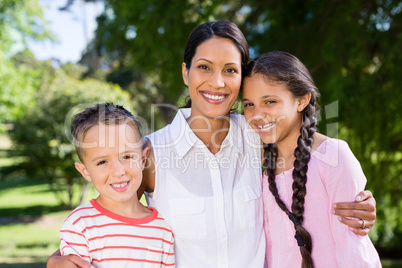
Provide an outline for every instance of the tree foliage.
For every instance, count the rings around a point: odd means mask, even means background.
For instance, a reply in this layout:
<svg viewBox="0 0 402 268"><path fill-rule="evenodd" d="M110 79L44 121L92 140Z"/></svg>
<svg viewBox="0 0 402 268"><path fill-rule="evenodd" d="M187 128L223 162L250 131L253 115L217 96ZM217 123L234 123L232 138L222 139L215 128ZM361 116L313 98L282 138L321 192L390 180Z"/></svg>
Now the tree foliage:
<svg viewBox="0 0 402 268"><path fill-rule="evenodd" d="M27 69L25 65L15 66L12 56L17 53L26 49L28 39L41 40L51 38L51 34L46 30L46 22L43 17L43 9L39 4L38 0L25 1L19 0L2 0L0 3L0 122L9 121L17 117L23 107L32 101L32 96L35 89L34 78L37 74L34 69Z"/></svg>
<svg viewBox="0 0 402 268"><path fill-rule="evenodd" d="M27 176L48 179L60 202L64 207L73 208L81 201L86 191L83 191L80 198L74 197L73 185L87 186L86 182L75 169L73 161L78 161L71 137L71 124L73 115L84 108L99 102L112 102L127 107L130 111L134 103L130 99L128 93L123 91L117 86L92 79L78 80L72 74L78 75L74 65L64 66L64 68L54 69L49 63L43 62L39 80L39 86L34 95L35 101L25 108L23 112L14 122L15 129L9 134L14 144L12 152L15 156L23 156L26 160L17 168L24 171ZM67 191L67 196L63 195Z"/></svg>

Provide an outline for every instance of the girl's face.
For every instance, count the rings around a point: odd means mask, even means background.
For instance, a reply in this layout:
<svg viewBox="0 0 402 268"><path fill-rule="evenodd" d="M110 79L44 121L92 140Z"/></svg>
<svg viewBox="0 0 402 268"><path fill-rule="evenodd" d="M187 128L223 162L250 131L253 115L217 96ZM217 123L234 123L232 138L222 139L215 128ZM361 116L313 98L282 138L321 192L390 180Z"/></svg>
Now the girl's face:
<svg viewBox="0 0 402 268"><path fill-rule="evenodd" d="M293 142L300 134L300 129L302 122L301 112L308 103L309 100L307 95L301 98L295 98L284 84L267 80L263 74L256 74L251 77L244 78L243 83L243 94L244 114L247 121L260 136L263 143L279 143L291 139Z"/></svg>
<svg viewBox="0 0 402 268"><path fill-rule="evenodd" d="M241 83L241 55L238 49L230 39L214 37L202 43L197 47L196 52L192 60L190 69L187 69L184 62L182 66L182 73L184 82L189 88L190 97L192 101L191 116L199 116L213 118L226 115L229 113L232 106L237 99Z"/></svg>

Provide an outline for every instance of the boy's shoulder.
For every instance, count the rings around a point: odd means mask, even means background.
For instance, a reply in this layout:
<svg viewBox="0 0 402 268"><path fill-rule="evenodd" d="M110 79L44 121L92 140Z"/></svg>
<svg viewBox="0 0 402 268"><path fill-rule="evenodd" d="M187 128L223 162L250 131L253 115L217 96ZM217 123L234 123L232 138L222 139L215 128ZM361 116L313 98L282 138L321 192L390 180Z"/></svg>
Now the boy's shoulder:
<svg viewBox="0 0 402 268"><path fill-rule="evenodd" d="M171 231L172 233L172 229L168 223L163 217L156 209L151 207L147 207L147 208L152 210L153 211L153 215L155 215L155 217L153 217L153 220L149 222L149 223L153 225L157 225L161 227L163 227L167 229L167 231Z"/></svg>
<svg viewBox="0 0 402 268"><path fill-rule="evenodd" d="M97 211L91 203L92 202L88 202L79 206L72 211L67 218L68 219L71 221L75 221L78 219L83 217L84 216L89 216L100 212L97 212Z"/></svg>

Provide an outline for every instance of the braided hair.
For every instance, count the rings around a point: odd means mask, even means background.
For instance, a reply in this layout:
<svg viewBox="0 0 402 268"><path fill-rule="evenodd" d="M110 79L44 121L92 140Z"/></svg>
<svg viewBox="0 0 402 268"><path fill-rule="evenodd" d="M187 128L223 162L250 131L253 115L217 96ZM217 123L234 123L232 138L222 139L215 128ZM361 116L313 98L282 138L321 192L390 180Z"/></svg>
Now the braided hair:
<svg viewBox="0 0 402 268"><path fill-rule="evenodd" d="M294 164L292 189L293 189L291 212L286 206L279 196L277 186L275 181L276 163L278 156L278 152L276 144L264 144L264 155L263 166L268 176L269 189L275 198L277 204L287 215L294 224L296 232L295 236L302 256L302 267L305 268L315 267L311 256L312 246L311 237L309 233L303 226L304 201L305 201L308 165L311 155L311 151L313 140L313 135L316 131L316 127L317 121L315 115L316 110L318 107L316 100L319 96L319 92L312 79L310 74L305 66L294 56L285 52L273 51L259 57L255 60L249 63L246 76L251 76L259 73L265 76L268 80L278 82L284 84L292 93L294 97L301 97L311 92L311 98L309 104L301 111L303 122L297 142L297 146L294 152L295 159Z"/></svg>

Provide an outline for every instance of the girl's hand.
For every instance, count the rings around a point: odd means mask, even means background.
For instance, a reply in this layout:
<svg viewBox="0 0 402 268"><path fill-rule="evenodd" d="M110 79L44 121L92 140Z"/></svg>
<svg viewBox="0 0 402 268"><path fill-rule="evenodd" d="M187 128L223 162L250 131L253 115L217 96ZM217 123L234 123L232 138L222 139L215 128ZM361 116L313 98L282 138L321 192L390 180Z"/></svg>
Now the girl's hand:
<svg viewBox="0 0 402 268"><path fill-rule="evenodd" d="M376 202L372 194L368 189L359 193L356 197L355 202L341 202L333 204L333 208L332 213L339 216L338 219L341 222L349 226L350 230L359 235L366 235L370 232L373 227L376 217Z"/></svg>

